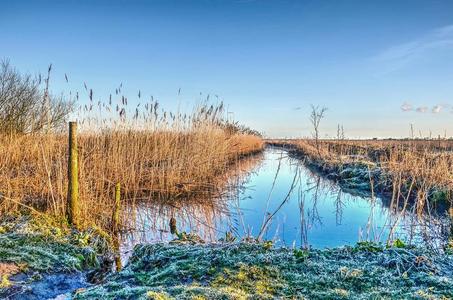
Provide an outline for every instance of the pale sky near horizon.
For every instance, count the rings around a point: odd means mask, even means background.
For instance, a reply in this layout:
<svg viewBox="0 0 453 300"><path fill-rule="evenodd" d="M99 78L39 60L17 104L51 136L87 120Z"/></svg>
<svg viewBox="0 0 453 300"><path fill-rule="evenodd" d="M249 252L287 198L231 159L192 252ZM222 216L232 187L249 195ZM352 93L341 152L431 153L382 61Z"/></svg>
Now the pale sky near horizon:
<svg viewBox="0 0 453 300"><path fill-rule="evenodd" d="M219 96L233 113L235 119L272 137L297 137L310 135L309 116L311 104L328 107L326 117L321 126L322 135L335 135L338 123L343 125L347 137L408 137L412 122L416 133L453 136L453 1L396 0L392 1L301 1L243 0L229 1L211 0L189 1L10 1L0 0L0 58L7 58L21 72L45 73L49 63L53 63L51 85L54 92L80 91L81 101L89 101L83 86L84 82L95 91L95 97L106 97L122 82L129 101L137 101L138 89L146 97L153 95L166 108L189 107L205 98L207 94ZM68 73L69 83L63 77Z"/></svg>

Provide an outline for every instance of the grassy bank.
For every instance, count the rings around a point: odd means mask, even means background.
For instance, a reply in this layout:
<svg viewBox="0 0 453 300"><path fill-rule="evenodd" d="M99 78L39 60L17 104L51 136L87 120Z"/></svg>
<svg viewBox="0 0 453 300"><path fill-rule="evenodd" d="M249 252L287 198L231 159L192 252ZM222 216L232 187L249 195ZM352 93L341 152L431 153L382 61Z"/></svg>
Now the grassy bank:
<svg viewBox="0 0 453 300"><path fill-rule="evenodd" d="M16 216L2 217L0 223L0 297L12 297L12 299L19 299L37 291L30 290L30 286L37 282L43 281L54 274L86 274L92 270L91 279L95 280L96 272L100 272L103 266L109 265L108 260L110 254L109 237L99 229L92 228L84 231L77 231L68 227L64 221L41 215Z"/></svg>
<svg viewBox="0 0 453 300"><path fill-rule="evenodd" d="M384 193L391 198L394 205L404 206L409 200L417 205L417 212L421 213L427 209L428 203L433 204L441 202L446 206L453 201L453 155L442 150L438 144L425 143L421 141L412 143L395 141L379 143L375 141L341 141L329 140L320 141L317 146L313 140L299 140L285 141L273 140L271 144L288 148L294 155L298 155L304 158L306 163L314 167L347 188L367 191L371 193ZM445 148L449 145L440 144Z"/></svg>
<svg viewBox="0 0 453 300"><path fill-rule="evenodd" d="M420 249L391 248L387 249L375 244L360 244L354 248L348 247L323 250L309 250L275 249L269 244L256 244L196 245L172 243L137 246L128 266L122 271L109 277L105 283L80 292L75 295L76 299L269 299L277 298L306 299L450 299L453 295L453 256L433 254Z"/></svg>

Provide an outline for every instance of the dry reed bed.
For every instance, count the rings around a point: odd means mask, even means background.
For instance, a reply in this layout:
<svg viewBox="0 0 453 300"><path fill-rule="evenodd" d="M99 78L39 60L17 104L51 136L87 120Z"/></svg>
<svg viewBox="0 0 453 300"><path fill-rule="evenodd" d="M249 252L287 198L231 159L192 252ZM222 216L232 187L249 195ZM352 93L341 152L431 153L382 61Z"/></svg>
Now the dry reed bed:
<svg viewBox="0 0 453 300"><path fill-rule="evenodd" d="M313 140L273 140L269 143L289 147L305 155L311 163L322 168L326 173L333 172L340 173L347 167L363 168L366 172L362 179L370 183L366 186L373 192L385 192L391 194L392 198L391 203L400 207L406 208L410 199L417 204L415 208L418 213L429 210L428 201L437 202L451 203L453 187L453 154L448 152L450 141L441 141L445 144L435 143L428 141L381 141L365 141L325 140L319 141L319 152Z"/></svg>
<svg viewBox="0 0 453 300"><path fill-rule="evenodd" d="M79 136L79 173L81 208L81 218L86 225L93 223L104 228L109 228L113 202L112 194L114 184L120 181L123 191L123 199L128 202L166 200L215 191L217 187L217 178L228 169L230 164L244 155L260 151L263 145L261 138L253 135L230 132L224 128L211 122L205 122L184 130L169 128L149 130L118 129L96 132L82 132ZM59 216L65 216L67 187L67 135L63 134L9 136L0 134L0 213L10 213L27 206Z"/></svg>

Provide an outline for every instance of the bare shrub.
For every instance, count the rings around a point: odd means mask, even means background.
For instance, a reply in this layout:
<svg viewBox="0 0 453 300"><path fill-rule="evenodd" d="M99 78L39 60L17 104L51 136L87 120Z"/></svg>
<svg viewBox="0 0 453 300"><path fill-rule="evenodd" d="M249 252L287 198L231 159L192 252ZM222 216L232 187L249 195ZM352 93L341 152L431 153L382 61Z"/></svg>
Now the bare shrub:
<svg viewBox="0 0 453 300"><path fill-rule="evenodd" d="M322 120L327 109L328 108L324 107L321 108L317 106L311 105L312 113L311 111L310 118L310 122L312 123L313 129L313 137L315 141L315 145L319 156L321 156L320 150L319 139L319 125L321 120Z"/></svg>
<svg viewBox="0 0 453 300"><path fill-rule="evenodd" d="M10 65L9 61L3 60L0 64L0 132L9 133L31 133L46 130L56 129L66 122L67 117L72 109L73 105L70 101L66 101L64 97L53 97L48 92L48 87L49 75L46 81L46 87L43 92L41 85L41 79L32 77L30 74L22 74Z"/></svg>

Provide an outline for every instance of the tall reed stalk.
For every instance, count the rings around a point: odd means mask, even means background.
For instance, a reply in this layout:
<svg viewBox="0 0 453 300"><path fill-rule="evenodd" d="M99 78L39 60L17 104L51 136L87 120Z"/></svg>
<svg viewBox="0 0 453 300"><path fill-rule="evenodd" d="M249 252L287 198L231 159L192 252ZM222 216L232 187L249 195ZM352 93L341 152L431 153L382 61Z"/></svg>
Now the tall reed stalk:
<svg viewBox="0 0 453 300"><path fill-rule="evenodd" d="M111 228L111 218L114 202L111 192L116 182L121 182L123 203L184 201L188 198L211 193L217 190L219 176L227 171L230 165L245 155L259 151L263 148L263 141L259 136L246 133L224 121L222 107L204 106L197 107L191 115L176 115L158 110L156 103L147 105L146 113L140 122L135 116L127 120L121 107L118 112L119 118L112 118L107 121L100 116L96 119L89 116L79 121L80 127L78 138L79 196L79 218L81 226L95 224L103 228ZM10 213L20 210L26 205L56 216L65 216L67 211L66 198L68 191L68 177L67 173L68 157L67 132L56 133L19 135L0 134L0 213Z"/></svg>

